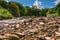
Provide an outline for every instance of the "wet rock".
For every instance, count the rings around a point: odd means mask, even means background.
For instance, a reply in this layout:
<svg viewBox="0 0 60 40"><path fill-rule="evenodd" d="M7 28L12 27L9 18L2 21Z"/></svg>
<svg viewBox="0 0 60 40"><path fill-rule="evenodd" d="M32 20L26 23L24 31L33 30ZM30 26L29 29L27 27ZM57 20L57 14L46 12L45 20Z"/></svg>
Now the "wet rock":
<svg viewBox="0 0 60 40"><path fill-rule="evenodd" d="M60 32L55 32L56 36L58 36L59 35L60 37Z"/></svg>
<svg viewBox="0 0 60 40"><path fill-rule="evenodd" d="M46 38L44 37L40 37L39 40L46 40Z"/></svg>
<svg viewBox="0 0 60 40"><path fill-rule="evenodd" d="M60 28L58 28L59 33L60 32Z"/></svg>
<svg viewBox="0 0 60 40"><path fill-rule="evenodd" d="M47 34L48 32L47 36L51 37L53 33L52 31L48 31Z"/></svg>
<svg viewBox="0 0 60 40"><path fill-rule="evenodd" d="M19 28L21 26L18 24L16 24L16 28Z"/></svg>
<svg viewBox="0 0 60 40"><path fill-rule="evenodd" d="M15 35L16 35L20 38L25 37L25 34L21 33L15 33Z"/></svg>
<svg viewBox="0 0 60 40"><path fill-rule="evenodd" d="M44 22L41 22L38 24L43 25L44 25Z"/></svg>
<svg viewBox="0 0 60 40"><path fill-rule="evenodd" d="M60 23L60 18L58 17L22 17L20 18L7 20L3 21L5 20L1 21L0 22L0 29L1 27L0 34L0 39L3 40L53 40L57 39L55 40L60 40L59 37L60 39L60 25L59 21ZM3 38L4 38L5 39L3 39Z"/></svg>
<svg viewBox="0 0 60 40"><path fill-rule="evenodd" d="M10 40L20 40L18 38L14 36L10 36L9 39Z"/></svg>
<svg viewBox="0 0 60 40"><path fill-rule="evenodd" d="M60 36L56 36L55 40L56 38L56 40L60 40Z"/></svg>

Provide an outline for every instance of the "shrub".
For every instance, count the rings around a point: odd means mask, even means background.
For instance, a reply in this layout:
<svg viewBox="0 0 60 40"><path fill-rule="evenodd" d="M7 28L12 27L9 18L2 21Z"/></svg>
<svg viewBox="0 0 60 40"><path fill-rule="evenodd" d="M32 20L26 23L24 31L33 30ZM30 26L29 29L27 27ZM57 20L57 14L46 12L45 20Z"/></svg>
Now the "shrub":
<svg viewBox="0 0 60 40"><path fill-rule="evenodd" d="M56 13L51 15L54 17L58 16L58 13Z"/></svg>
<svg viewBox="0 0 60 40"><path fill-rule="evenodd" d="M1 7L0 8L0 19L5 19L14 17L9 13L9 11Z"/></svg>

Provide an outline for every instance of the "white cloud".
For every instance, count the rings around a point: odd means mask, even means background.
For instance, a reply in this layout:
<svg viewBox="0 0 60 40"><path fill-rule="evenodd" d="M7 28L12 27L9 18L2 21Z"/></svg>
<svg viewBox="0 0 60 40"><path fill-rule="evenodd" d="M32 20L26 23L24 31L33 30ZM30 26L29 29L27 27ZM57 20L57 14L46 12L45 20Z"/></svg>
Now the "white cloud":
<svg viewBox="0 0 60 40"><path fill-rule="evenodd" d="M57 0L55 1L54 2L56 6L60 1L60 0Z"/></svg>
<svg viewBox="0 0 60 40"><path fill-rule="evenodd" d="M45 7L43 6L41 6L40 9L45 9Z"/></svg>
<svg viewBox="0 0 60 40"><path fill-rule="evenodd" d="M41 8L42 2L41 2L37 0L36 0L34 4L34 6L38 7L36 8Z"/></svg>
<svg viewBox="0 0 60 40"><path fill-rule="evenodd" d="M33 6L28 6L31 7Z"/></svg>
<svg viewBox="0 0 60 40"><path fill-rule="evenodd" d="M15 0L5 0L6 2L13 1Z"/></svg>
<svg viewBox="0 0 60 40"><path fill-rule="evenodd" d="M6 0L4 1L8 2L10 1Z"/></svg>

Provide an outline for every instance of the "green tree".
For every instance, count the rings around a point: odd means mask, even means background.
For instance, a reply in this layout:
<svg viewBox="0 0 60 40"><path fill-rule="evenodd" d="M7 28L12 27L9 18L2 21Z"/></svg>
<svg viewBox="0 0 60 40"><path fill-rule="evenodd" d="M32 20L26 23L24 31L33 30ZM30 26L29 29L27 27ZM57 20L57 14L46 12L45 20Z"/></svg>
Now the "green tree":
<svg viewBox="0 0 60 40"><path fill-rule="evenodd" d="M9 3L8 7L9 5L8 9L13 16L18 17L20 16L20 12L19 7L15 2L9 2Z"/></svg>
<svg viewBox="0 0 60 40"><path fill-rule="evenodd" d="M23 16L25 12L24 6L21 4L16 2L16 3L19 7L21 17L22 16Z"/></svg>
<svg viewBox="0 0 60 40"><path fill-rule="evenodd" d="M40 9L35 9L37 8L33 9L32 8L32 12L34 16L40 16Z"/></svg>
<svg viewBox="0 0 60 40"><path fill-rule="evenodd" d="M6 9L5 9L0 6L0 19L4 19L11 18L13 17L11 13Z"/></svg>
<svg viewBox="0 0 60 40"><path fill-rule="evenodd" d="M54 8L50 8L48 12L46 13L49 14L54 14L55 13Z"/></svg>
<svg viewBox="0 0 60 40"><path fill-rule="evenodd" d="M27 16L32 16L32 12L30 11L32 11L30 7L26 6L25 8L24 6L25 11L24 15Z"/></svg>
<svg viewBox="0 0 60 40"><path fill-rule="evenodd" d="M56 6L55 8L56 12L60 15L60 1Z"/></svg>
<svg viewBox="0 0 60 40"><path fill-rule="evenodd" d="M20 16L23 16L25 12L24 6L20 3L16 2L14 2L19 8L20 12Z"/></svg>
<svg viewBox="0 0 60 40"><path fill-rule="evenodd" d="M47 15L51 15L53 17L58 16L58 14L56 10L54 9L56 8L50 8L48 12L47 11Z"/></svg>
<svg viewBox="0 0 60 40"><path fill-rule="evenodd" d="M39 16L40 14L40 9L35 8L34 6L32 7L30 7L26 6L25 9L25 15L28 16Z"/></svg>
<svg viewBox="0 0 60 40"><path fill-rule="evenodd" d="M0 6L4 7L2 8L7 8L7 2L4 0L0 0Z"/></svg>
<svg viewBox="0 0 60 40"><path fill-rule="evenodd" d="M40 15L42 16L46 16L47 12L48 12L49 8L43 8L45 9L41 9L41 11Z"/></svg>

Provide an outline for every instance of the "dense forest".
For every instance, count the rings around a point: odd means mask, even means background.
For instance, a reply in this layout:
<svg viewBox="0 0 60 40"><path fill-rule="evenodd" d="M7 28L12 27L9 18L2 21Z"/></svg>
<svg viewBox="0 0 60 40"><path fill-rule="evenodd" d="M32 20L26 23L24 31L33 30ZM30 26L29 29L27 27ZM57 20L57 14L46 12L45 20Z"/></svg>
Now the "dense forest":
<svg viewBox="0 0 60 40"><path fill-rule="evenodd" d="M6 19L15 17L26 16L46 16L50 14L55 17L55 16L59 16L60 14L60 2L53 8L46 8L42 9L44 8L40 9L39 9L34 6L30 7L28 6L23 6L23 5L19 3L14 1L8 2L7 2L4 0L0 0L0 19Z"/></svg>

